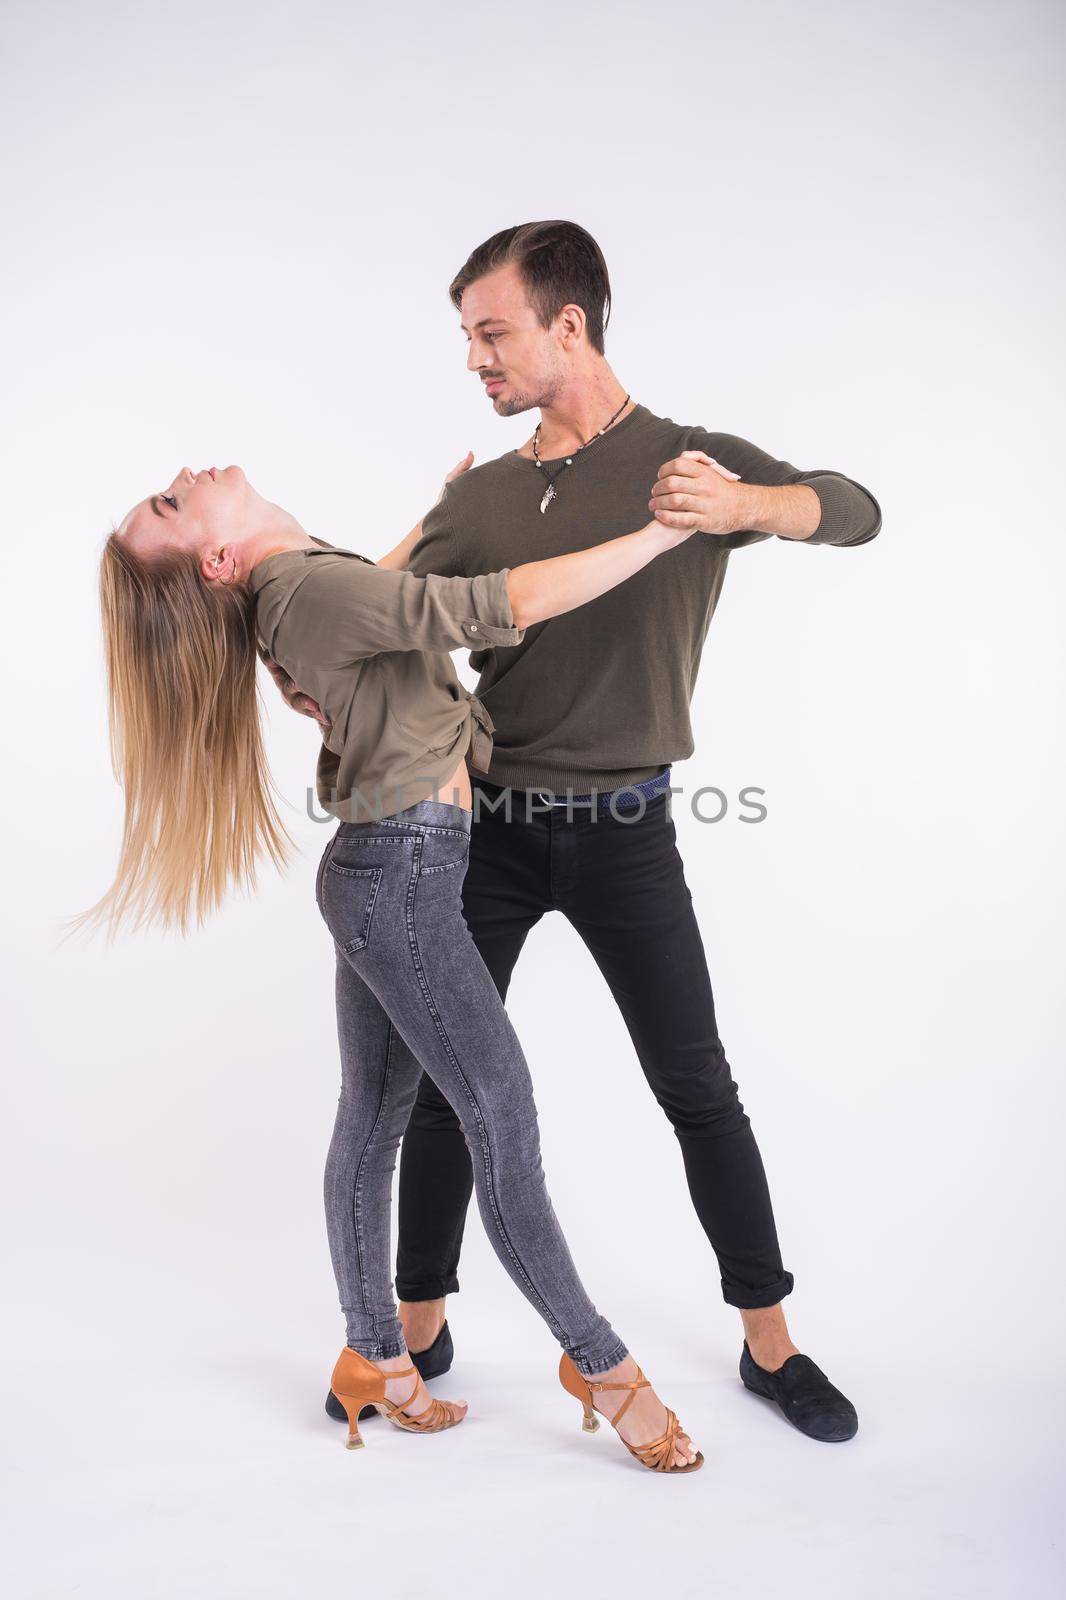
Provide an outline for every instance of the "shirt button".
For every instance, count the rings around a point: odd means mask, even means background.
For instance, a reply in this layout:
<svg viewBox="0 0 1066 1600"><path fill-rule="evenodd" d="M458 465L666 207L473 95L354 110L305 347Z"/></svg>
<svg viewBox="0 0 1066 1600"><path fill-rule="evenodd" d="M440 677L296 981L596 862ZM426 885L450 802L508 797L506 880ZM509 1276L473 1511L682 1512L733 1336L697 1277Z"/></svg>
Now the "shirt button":
<svg viewBox="0 0 1066 1600"><path fill-rule="evenodd" d="M476 624L470 624L469 629L470 632L475 633L479 630Z"/></svg>

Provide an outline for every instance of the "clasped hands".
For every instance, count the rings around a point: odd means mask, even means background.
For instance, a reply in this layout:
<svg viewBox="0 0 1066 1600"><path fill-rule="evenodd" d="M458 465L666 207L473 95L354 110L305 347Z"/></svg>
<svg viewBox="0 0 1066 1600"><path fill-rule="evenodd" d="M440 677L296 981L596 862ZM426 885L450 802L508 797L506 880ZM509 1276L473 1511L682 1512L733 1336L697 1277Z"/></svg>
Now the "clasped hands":
<svg viewBox="0 0 1066 1600"><path fill-rule="evenodd" d="M710 534L731 532L743 525L740 496L733 487L740 477L699 450L690 450L667 462L660 468L649 505L657 520L672 528L685 528ZM276 660L260 648L259 654L287 705L292 709L313 719L328 733L330 722L314 699L301 691L292 678ZM467 457L448 476L449 480L469 466L472 457Z"/></svg>
<svg viewBox="0 0 1066 1600"><path fill-rule="evenodd" d="M667 462L660 469L648 506L657 520L671 527L712 534L727 534L745 526L743 515L744 495L733 486L740 481L740 477L700 450L690 450Z"/></svg>

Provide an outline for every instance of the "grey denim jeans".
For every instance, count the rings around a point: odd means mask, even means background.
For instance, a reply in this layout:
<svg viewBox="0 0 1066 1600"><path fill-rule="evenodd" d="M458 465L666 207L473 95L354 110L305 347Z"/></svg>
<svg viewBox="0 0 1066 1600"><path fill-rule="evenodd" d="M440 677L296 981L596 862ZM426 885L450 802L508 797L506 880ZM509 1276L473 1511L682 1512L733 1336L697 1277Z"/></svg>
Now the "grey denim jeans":
<svg viewBox="0 0 1066 1600"><path fill-rule="evenodd" d="M336 945L336 1000L342 1075L337 1117L326 1163L324 1193L328 1240L350 1347L375 1361L404 1354L406 1348L394 1301L391 1274L391 1194L396 1155L424 1069L458 1114L472 1159L476 1194L487 1236L508 1273L581 1372L590 1376L622 1361L628 1349L590 1300L578 1275L546 1188L531 1079L519 1040L463 917L461 891L469 857L471 812L439 801L423 801L380 821L341 824L322 855L316 886L318 905Z"/></svg>

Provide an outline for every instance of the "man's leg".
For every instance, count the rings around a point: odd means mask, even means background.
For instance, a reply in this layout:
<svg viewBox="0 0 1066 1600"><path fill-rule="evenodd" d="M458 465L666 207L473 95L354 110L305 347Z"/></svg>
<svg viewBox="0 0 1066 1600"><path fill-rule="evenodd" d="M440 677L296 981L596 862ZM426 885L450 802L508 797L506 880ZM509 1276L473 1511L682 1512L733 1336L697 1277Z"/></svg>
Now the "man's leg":
<svg viewBox="0 0 1066 1600"><path fill-rule="evenodd" d="M457 1116L430 1078L424 1074L401 1147L398 1205L398 1241L396 1287L400 1316L410 1351L422 1351L434 1342L444 1322L445 1295L458 1291L457 1270L473 1179L470 1157ZM471 936L501 998L505 1001L513 968L528 934L547 908L542 895L547 878L547 852L542 829L525 822L521 806L516 800L509 825L502 815L483 810L472 823L469 863L463 885L463 911Z"/></svg>
<svg viewBox="0 0 1066 1600"><path fill-rule="evenodd" d="M718 1034L707 963L665 798L651 802L641 820L618 821L607 812L567 832L573 862L559 861L560 906L592 953L621 1011L648 1082L676 1130L693 1204L719 1262L723 1298L740 1310L753 1358L771 1370L795 1353L779 1301L792 1289L793 1277L783 1266L763 1163Z"/></svg>

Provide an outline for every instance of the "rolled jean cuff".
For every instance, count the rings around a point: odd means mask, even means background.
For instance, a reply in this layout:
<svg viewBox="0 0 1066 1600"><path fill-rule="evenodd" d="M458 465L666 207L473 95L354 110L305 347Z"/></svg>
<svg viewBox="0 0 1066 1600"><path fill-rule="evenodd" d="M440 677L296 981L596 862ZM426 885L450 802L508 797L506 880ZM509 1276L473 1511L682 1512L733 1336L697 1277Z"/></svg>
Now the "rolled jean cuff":
<svg viewBox="0 0 1066 1600"><path fill-rule="evenodd" d="M722 1278L721 1283L723 1298L726 1303L740 1309L762 1309L778 1303L793 1290L794 1282L793 1273L785 1271L779 1279L768 1285L755 1289L728 1283Z"/></svg>
<svg viewBox="0 0 1066 1600"><path fill-rule="evenodd" d="M408 1303L436 1300L459 1292L460 1286L456 1273L440 1278L426 1278L419 1280L402 1280L398 1276L395 1280L395 1292L398 1299Z"/></svg>
<svg viewBox="0 0 1066 1600"><path fill-rule="evenodd" d="M613 1330L608 1330L609 1338L605 1341L599 1340L579 1346L567 1348L567 1352L579 1372L586 1377L593 1377L617 1365L625 1359L629 1353L627 1346L617 1337Z"/></svg>
<svg viewBox="0 0 1066 1600"><path fill-rule="evenodd" d="M408 1353L404 1338L384 1340L368 1340L348 1338L346 1342L349 1348L371 1361L378 1362L403 1356Z"/></svg>

